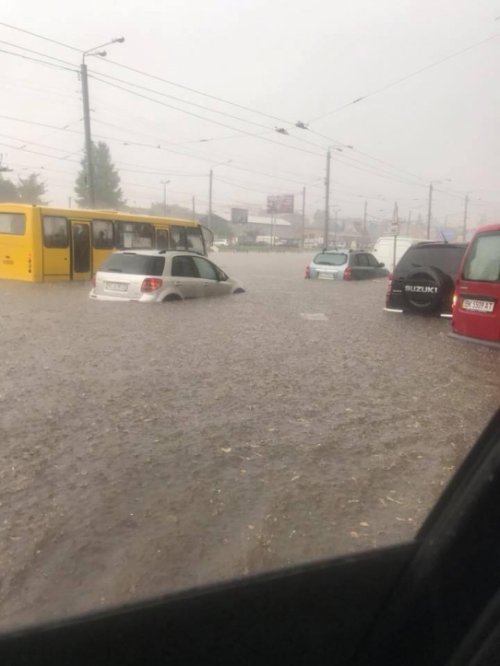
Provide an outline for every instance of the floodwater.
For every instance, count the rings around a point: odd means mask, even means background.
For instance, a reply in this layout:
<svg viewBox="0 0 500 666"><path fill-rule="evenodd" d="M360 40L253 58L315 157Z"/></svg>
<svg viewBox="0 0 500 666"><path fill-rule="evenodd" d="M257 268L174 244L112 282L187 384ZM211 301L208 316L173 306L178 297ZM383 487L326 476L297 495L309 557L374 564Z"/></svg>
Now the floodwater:
<svg viewBox="0 0 500 666"><path fill-rule="evenodd" d="M212 300L152 305L90 302L87 284L0 284L0 343L2 351L0 382L0 626L4 628L100 609L207 583L403 541L412 537L443 487L500 403L500 353L488 348L462 343L448 337L449 321L383 313L385 281L350 283L303 280L304 268L311 254L220 253L211 258L248 288L246 294Z"/></svg>

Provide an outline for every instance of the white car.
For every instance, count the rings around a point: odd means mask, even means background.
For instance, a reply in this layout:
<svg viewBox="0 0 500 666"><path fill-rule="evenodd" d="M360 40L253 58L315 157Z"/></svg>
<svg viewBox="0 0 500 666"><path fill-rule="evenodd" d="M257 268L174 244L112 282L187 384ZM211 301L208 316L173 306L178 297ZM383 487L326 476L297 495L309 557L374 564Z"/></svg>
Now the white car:
<svg viewBox="0 0 500 666"><path fill-rule="evenodd" d="M234 280L230 278L214 263L202 256L193 253L162 250L134 250L114 252L104 263L96 274L89 297L93 299L107 301L123 301L160 302L193 298L219 296L244 292L243 288Z"/></svg>

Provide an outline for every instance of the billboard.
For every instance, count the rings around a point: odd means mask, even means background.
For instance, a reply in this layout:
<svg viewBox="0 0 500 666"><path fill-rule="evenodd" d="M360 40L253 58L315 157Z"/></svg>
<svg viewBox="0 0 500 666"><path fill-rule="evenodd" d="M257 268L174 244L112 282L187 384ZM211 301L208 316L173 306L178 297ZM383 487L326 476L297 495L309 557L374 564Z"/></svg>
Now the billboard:
<svg viewBox="0 0 500 666"><path fill-rule="evenodd" d="M248 224L248 210L240 208L231 208L231 222L235 224Z"/></svg>
<svg viewBox="0 0 500 666"><path fill-rule="evenodd" d="M289 214L294 212L294 194L288 194L286 195L268 195L267 200L267 212L271 214Z"/></svg>

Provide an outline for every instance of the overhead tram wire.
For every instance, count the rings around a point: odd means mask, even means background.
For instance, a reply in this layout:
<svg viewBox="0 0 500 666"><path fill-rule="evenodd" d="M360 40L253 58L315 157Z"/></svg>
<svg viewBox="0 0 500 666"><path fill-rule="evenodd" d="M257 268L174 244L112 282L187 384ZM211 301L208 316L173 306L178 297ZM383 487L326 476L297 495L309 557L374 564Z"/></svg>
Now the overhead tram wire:
<svg viewBox="0 0 500 666"><path fill-rule="evenodd" d="M74 67L70 67L64 66L60 64L50 62L46 60L42 60L38 58L34 58L23 54L10 51L0 48L0 52L18 57L22 59L43 64L50 67L61 70L65 70L70 71L74 73L78 73L78 70Z"/></svg>
<svg viewBox="0 0 500 666"><path fill-rule="evenodd" d="M38 51L14 44L14 43L3 40L0 39L0 44L3 44L7 46L12 47L16 49L25 51L32 54L53 60L59 63L61 63L69 67L74 67L73 63Z"/></svg>
<svg viewBox="0 0 500 666"><path fill-rule="evenodd" d="M485 44L499 37L500 32L489 37L450 54L434 62L422 67L415 71L397 79L385 85L336 108L330 111L310 119L309 124L335 114L344 109L359 103L371 97L379 94L416 76L460 55Z"/></svg>
<svg viewBox="0 0 500 666"><path fill-rule="evenodd" d="M29 35L43 40L48 41L63 47L74 51L83 52L83 50L68 44L59 41L28 30L13 25L5 22L0 21L0 25Z"/></svg>
<svg viewBox="0 0 500 666"><path fill-rule="evenodd" d="M132 72L167 84L229 105L273 120L281 123L290 124L290 122L282 118L223 98L219 96L213 95L169 80L111 60L107 58L105 62ZM0 25L58 45L80 53L84 53L84 50L76 47L28 30L0 21Z"/></svg>
<svg viewBox="0 0 500 666"><path fill-rule="evenodd" d="M150 98L135 92L136 91L129 90L98 78L99 77L92 76L97 80L107 85L121 89L130 94L145 98L146 99L155 103L157 103L181 112L198 118L210 122L223 126L238 132L246 136L255 136L255 135L240 129L229 126L219 122L212 119L206 118L177 107L163 103L153 98ZM346 161L348 165L354 168L385 178L387 178L407 184L413 185L416 183L410 183L399 178L395 178L393 174L386 172L375 172L370 165L366 165L359 161L344 155L344 164ZM275 141L271 139L267 139L261 136L259 137L265 141L281 146L296 150L300 150L305 153L319 155L294 146L288 144ZM354 162L362 165L362 167L357 167L352 164L349 164L349 162ZM13 53L13 55L18 55L16 56L26 58L28 57L21 54ZM44 64L52 64L45 61L38 61ZM157 91L153 91L153 94L158 94L162 95L162 93L158 93ZM339 161L343 161L338 158L338 156L334 157ZM243 119L238 119L244 122L248 122ZM371 159L376 159L378 158L373 158L370 156ZM144 87L138 86L142 89ZM263 128L265 126L259 125ZM311 144L313 145L316 147L316 144ZM76 71L75 69L70 71ZM137 142L136 145L140 145ZM317 146L319 148L321 146Z"/></svg>
<svg viewBox="0 0 500 666"><path fill-rule="evenodd" d="M90 77L104 84L121 90L127 93L180 112L236 131L249 136L257 136L253 134L233 127L226 124L174 106L124 87L120 85L106 81L92 74ZM413 183L403 179L385 171L376 172L372 167L350 157L344 155L344 163L351 167L383 178L390 179L410 185L425 186L421 183ZM323 154L317 153L295 146L270 139L260 136L261 140L294 150L299 151L319 157L323 157ZM363 166L356 166L348 162L360 163ZM342 162L338 155L332 158Z"/></svg>
<svg viewBox="0 0 500 666"><path fill-rule="evenodd" d="M205 121L214 124L227 128L245 135L257 137L261 140L283 147L294 150L313 155L317 157L323 157L323 153L315 152L294 146L286 143L282 143L275 140L266 138L226 124L177 107L148 96L142 94L124 87L99 78L94 75L89 75L89 77L100 82L105 85L121 90L137 97L142 98L160 105L180 112Z"/></svg>
<svg viewBox="0 0 500 666"><path fill-rule="evenodd" d="M90 76L104 82L98 77L103 77L112 81L120 83L140 90L146 92L161 96L191 106L216 114L225 116L234 120L255 126L265 130L271 134L276 133L276 128L272 128L266 125L220 110L216 109L171 95L162 91L156 90L133 82L92 70L90 70ZM323 150L323 146L298 136L293 135L289 135L292 139L312 146ZM254 134L257 137L262 135Z"/></svg>
<svg viewBox="0 0 500 666"><path fill-rule="evenodd" d="M104 62L138 74L202 96L268 118L293 127L300 127L308 130L307 123L293 122L271 114L204 92L137 69L111 60L107 59ZM435 62L425 66L378 89L362 96L325 114L316 117L308 122L312 122L325 117L359 102L373 95L378 94L423 72L494 39L500 35L496 34L449 55ZM28 30L4 22L0 22L3 26L81 53L85 51L76 47ZM364 154L371 159L377 160L379 159ZM285 145L278 142L274 142L278 145ZM301 141L306 140L293 137ZM363 155L362 151L356 151Z"/></svg>

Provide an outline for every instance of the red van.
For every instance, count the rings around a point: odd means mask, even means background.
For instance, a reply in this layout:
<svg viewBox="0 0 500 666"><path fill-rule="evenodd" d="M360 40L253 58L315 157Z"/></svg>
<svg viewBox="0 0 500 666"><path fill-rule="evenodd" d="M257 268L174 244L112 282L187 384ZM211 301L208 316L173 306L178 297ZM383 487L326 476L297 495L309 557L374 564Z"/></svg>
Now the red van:
<svg viewBox="0 0 500 666"><path fill-rule="evenodd" d="M473 238L464 256L456 283L452 316L452 335L468 339L472 341L484 341L495 347L500 347L500 224L496 224L479 228Z"/></svg>

